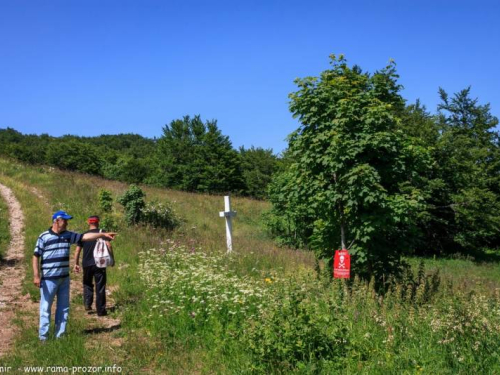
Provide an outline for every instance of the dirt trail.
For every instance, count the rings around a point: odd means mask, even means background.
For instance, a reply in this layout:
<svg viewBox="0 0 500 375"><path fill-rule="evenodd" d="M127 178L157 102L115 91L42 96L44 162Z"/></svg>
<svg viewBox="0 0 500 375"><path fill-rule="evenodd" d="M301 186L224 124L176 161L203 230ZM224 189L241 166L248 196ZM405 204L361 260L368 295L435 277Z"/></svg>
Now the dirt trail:
<svg viewBox="0 0 500 375"><path fill-rule="evenodd" d="M12 344L16 329L13 319L15 316L15 311L19 304L27 302L27 297L21 296L22 284L25 275L24 262L24 216L20 204L10 189L0 183L0 194L8 205L10 221L10 232L11 240L5 256L0 262L0 357L8 352Z"/></svg>
<svg viewBox="0 0 500 375"><path fill-rule="evenodd" d="M25 240L24 235L24 217L21 206L12 191L4 185L0 183L0 194L7 204L9 212L11 242L4 257L0 262L0 358L11 351L17 327L13 320L19 310L28 311L37 317L29 325L38 325L38 304L31 301L29 295L22 296L22 283L26 273L24 255ZM83 308L83 304L71 302L70 322L72 316L84 316L87 322L84 334L91 335L99 334L100 340L107 342L113 347L120 347L123 339L113 337L112 332L121 328L121 320L110 317L98 317L94 314L87 314ZM81 273L72 276L71 287L71 296L78 296L77 300L81 300L82 294ZM108 298L107 305L110 312L114 311L114 301L111 293L117 288L108 286L107 291ZM28 189L48 207L49 203L40 191L33 187ZM55 302L52 309L55 310Z"/></svg>

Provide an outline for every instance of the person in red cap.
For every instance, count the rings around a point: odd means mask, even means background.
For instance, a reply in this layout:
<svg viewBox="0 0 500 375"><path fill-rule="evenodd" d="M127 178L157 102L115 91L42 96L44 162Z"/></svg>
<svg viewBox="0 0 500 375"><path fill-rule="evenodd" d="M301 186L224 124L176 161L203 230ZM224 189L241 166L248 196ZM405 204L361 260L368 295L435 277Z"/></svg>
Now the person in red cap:
<svg viewBox="0 0 500 375"><path fill-rule="evenodd" d="M98 316L103 316L107 315L106 304L106 268L97 268L94 258L94 251L97 241L90 241L82 243L78 243L75 254L75 262L74 271L77 273L81 272L79 263L80 253L83 247L82 268L83 266L83 299L86 312L92 310L92 306L94 293L94 285L93 283L95 279L96 310ZM99 224L100 220L98 216L90 216L87 220L90 229L86 233L100 233ZM113 250L110 242L106 241L110 254L113 256Z"/></svg>

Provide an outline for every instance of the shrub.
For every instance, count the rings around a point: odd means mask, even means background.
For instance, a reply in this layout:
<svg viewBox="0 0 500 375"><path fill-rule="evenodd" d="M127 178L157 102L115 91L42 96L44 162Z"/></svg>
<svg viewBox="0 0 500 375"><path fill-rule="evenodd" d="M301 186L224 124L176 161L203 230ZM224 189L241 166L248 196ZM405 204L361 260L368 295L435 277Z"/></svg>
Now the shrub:
<svg viewBox="0 0 500 375"><path fill-rule="evenodd" d="M98 200L100 209L104 212L111 212L112 208L112 204L113 200L112 195L110 191L104 189L100 189L98 195Z"/></svg>
<svg viewBox="0 0 500 375"><path fill-rule="evenodd" d="M140 221L142 213L142 210L145 206L145 194L138 186L134 185L130 185L129 188L118 200L119 203L124 206L126 217L127 224L130 225L138 224Z"/></svg>
<svg viewBox="0 0 500 375"><path fill-rule="evenodd" d="M119 226L118 225L116 221L115 216L111 215L107 216L105 216L101 221L101 225L100 225L104 230L109 231L115 232L117 231Z"/></svg>
<svg viewBox="0 0 500 375"><path fill-rule="evenodd" d="M180 224L180 220L171 205L167 200L163 202L156 202L148 203L145 208L142 209L141 214L141 223L152 226L154 228L163 228L169 230L176 228Z"/></svg>

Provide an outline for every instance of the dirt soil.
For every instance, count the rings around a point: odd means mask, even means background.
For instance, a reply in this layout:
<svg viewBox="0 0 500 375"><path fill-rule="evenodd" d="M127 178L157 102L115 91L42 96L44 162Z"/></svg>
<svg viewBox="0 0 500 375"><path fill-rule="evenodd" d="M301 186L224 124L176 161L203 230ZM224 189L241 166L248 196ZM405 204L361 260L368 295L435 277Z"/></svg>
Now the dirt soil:
<svg viewBox="0 0 500 375"><path fill-rule="evenodd" d="M29 296L21 296L22 284L25 275L24 260L24 216L20 204L10 189L0 183L0 194L8 205L10 221L10 234L11 240L5 256L0 262L0 338L0 357L10 350L16 331L16 327L13 321L15 314L15 310L21 305L28 302Z"/></svg>

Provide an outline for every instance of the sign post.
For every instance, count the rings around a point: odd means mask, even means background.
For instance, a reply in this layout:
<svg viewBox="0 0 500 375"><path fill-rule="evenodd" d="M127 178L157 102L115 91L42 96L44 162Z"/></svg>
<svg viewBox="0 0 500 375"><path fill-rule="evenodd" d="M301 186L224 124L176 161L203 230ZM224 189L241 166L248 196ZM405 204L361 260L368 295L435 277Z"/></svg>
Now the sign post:
<svg viewBox="0 0 500 375"><path fill-rule="evenodd" d="M336 250L334 258L334 278L350 278L350 256L346 248L341 250Z"/></svg>
<svg viewBox="0 0 500 375"><path fill-rule="evenodd" d="M219 216L221 217L225 217L226 225L226 229L227 249L227 253L231 253L232 251L232 217L236 217L236 211L231 211L230 196L225 196L224 198L225 206L225 210L221 212L219 212Z"/></svg>

